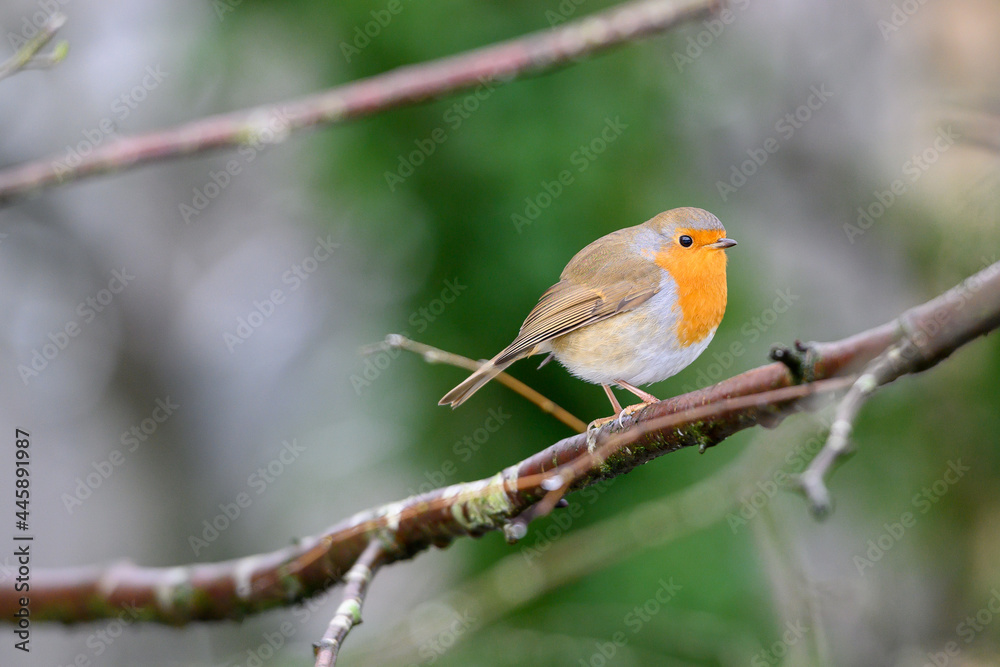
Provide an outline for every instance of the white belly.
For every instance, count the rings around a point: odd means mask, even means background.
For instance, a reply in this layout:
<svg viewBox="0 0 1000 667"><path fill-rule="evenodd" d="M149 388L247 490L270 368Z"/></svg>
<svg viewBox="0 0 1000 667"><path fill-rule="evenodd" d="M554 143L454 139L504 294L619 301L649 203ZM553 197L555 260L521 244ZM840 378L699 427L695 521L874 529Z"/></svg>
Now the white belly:
<svg viewBox="0 0 1000 667"><path fill-rule="evenodd" d="M634 385L643 385L661 381L678 373L693 362L709 345L715 333L715 327L703 338L685 347L678 342L677 330L680 315L672 279L665 272L660 291L635 310L622 313L601 322L589 325L551 341L550 346L557 360L575 376L594 384L611 384L619 379Z"/></svg>

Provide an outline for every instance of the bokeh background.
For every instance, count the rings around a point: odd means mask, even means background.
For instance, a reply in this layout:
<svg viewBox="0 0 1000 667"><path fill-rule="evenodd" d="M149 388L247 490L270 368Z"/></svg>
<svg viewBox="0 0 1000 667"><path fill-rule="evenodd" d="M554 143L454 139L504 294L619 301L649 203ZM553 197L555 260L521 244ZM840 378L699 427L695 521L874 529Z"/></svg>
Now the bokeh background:
<svg viewBox="0 0 1000 667"><path fill-rule="evenodd" d="M465 373L404 354L362 357L357 349L394 331L473 358L489 357L509 342L531 306L576 251L597 237L679 205L703 206L717 214L740 245L730 252L730 306L713 345L690 369L650 390L665 397L759 365L773 343L840 338L884 322L998 260L1000 5L988 0L937 2L733 0L727 22L697 22L550 74L501 84L264 145L159 165L59 188L0 209L0 412L7 440L0 494L12 506L13 428L31 432L35 568L130 561L163 566L231 558L275 549L363 509L437 485L483 478L569 434L566 428L495 384L454 412L435 403ZM1000 662L1000 346L995 335L969 345L937 368L887 387L865 408L856 430L857 452L831 480L837 510L822 524L811 519L802 498L773 488L776 473L794 473L821 439L824 417L797 416L775 430L750 429L700 456L692 449L664 457L593 493L569 498L577 510L536 523L520 546L493 534L387 568L379 575L342 664L545 665L986 665ZM68 15L69 58L52 70L25 72L0 83L0 165L9 166L226 111L290 98L408 64L456 53L593 13L613 4L602 0L410 3L384 25L368 26L387 3L7 0L0 9L1 55L56 4ZM2 664L302 665L339 602L334 593L302 609L180 629L103 623L79 627L35 626L30 657L14 651L11 633L0 644ZM559 368L522 362L512 372L587 421L608 413L603 393ZM551 586L538 566L557 542L592 529L575 553L620 544L605 564L564 585ZM72 321L81 330L36 377L18 370ZM242 491L253 500L226 529L202 545L192 541ZM447 138L408 173L400 165L439 127ZM474 600L445 593L484 582L508 592ZM231 338L254 310L269 312L243 341ZM223 188L208 186L230 159L241 169ZM101 295L116 271L132 276L121 293ZM565 169L573 179L555 198L543 194ZM746 165L770 139L777 148L761 166ZM878 213L877 203L898 179L904 191ZM323 244L337 246L325 261L305 262ZM877 213L857 235L859 208ZM4 548L2 577L10 582L12 557ZM283 302L260 306L277 289Z"/></svg>

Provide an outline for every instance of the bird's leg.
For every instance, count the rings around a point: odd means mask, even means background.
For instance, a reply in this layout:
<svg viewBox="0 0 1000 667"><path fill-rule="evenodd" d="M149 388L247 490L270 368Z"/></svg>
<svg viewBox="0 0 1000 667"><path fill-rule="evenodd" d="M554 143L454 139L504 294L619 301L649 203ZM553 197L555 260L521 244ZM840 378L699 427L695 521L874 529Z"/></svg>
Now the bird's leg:
<svg viewBox="0 0 1000 667"><path fill-rule="evenodd" d="M615 383L632 393L642 400L642 403L631 405L621 409L618 419L621 426L624 416L630 416L646 407L652 403L659 402L659 399L651 394L642 390L623 380L617 379Z"/></svg>
<svg viewBox="0 0 1000 667"><path fill-rule="evenodd" d="M623 419L627 416L630 416L652 403L660 401L658 398L622 380L615 380L615 383L639 397L644 402L623 408L618 401L609 385L601 385L612 404L615 414L610 417L592 421L588 426L588 431L594 428L597 428L617 419L620 427L624 425Z"/></svg>
<svg viewBox="0 0 1000 667"><path fill-rule="evenodd" d="M616 415L622 412L622 407L613 392L609 385L602 385L602 386L612 405L614 409Z"/></svg>
<svg viewBox="0 0 1000 667"><path fill-rule="evenodd" d="M642 399L646 404L660 401L659 399L651 394L630 384L622 380L616 380L615 383Z"/></svg>
<svg viewBox="0 0 1000 667"><path fill-rule="evenodd" d="M590 423L587 428L588 432L592 429L598 428L620 417L623 409L609 385L603 384L602 386L614 409L614 413L612 416L595 420Z"/></svg>

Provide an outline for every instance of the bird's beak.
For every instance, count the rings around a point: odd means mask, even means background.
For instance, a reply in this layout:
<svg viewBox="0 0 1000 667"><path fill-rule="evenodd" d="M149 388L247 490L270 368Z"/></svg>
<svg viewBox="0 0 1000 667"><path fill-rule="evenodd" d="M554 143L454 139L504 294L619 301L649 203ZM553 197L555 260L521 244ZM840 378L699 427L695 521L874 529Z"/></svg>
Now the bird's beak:
<svg viewBox="0 0 1000 667"><path fill-rule="evenodd" d="M737 245L736 241L732 239L724 237L713 243L707 245L707 247L715 248L720 249L726 249Z"/></svg>

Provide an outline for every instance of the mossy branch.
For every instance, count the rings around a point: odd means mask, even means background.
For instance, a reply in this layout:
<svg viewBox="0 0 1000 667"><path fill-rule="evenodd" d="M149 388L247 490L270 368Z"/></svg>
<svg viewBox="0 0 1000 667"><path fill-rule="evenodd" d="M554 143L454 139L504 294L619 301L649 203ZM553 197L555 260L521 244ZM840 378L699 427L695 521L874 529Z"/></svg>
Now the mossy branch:
<svg viewBox="0 0 1000 667"><path fill-rule="evenodd" d="M125 609L134 619L178 625L201 620L233 619L298 602L339 582L374 539L380 541L383 564L409 558L431 546L444 547L456 539L502 529L549 493L545 482L576 461L587 460L590 466L574 475L573 490L622 474L653 459L689 446L712 447L736 432L759 424L772 427L794 411L816 408L816 401L803 401L807 396L830 397L852 383L856 373L892 347L903 349L908 360L899 375L927 370L970 341L1000 326L1000 265L995 263L941 296L908 311L891 322L837 342L798 345L795 350L780 350L782 361L759 367L704 389L653 404L635 416L635 420L616 433L611 423L598 432L596 442L585 434L569 437L487 479L449 486L356 514L322 533L281 550L223 562L163 568L141 567L128 563L69 569L43 569L32 572L32 620L37 621L83 622L120 615ZM0 615L9 621L18 607L17 595L10 587L0 590ZM613 439L613 449L601 449Z"/></svg>

